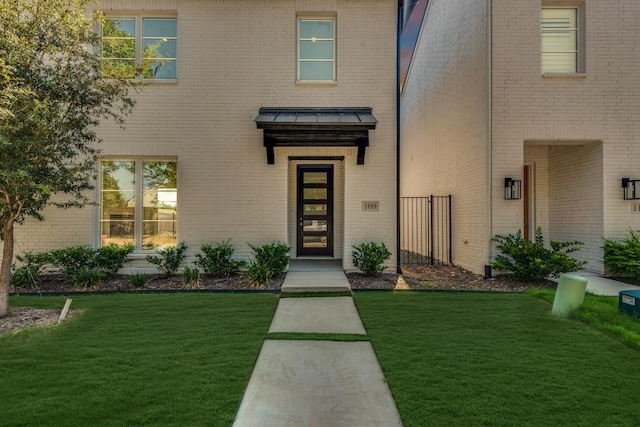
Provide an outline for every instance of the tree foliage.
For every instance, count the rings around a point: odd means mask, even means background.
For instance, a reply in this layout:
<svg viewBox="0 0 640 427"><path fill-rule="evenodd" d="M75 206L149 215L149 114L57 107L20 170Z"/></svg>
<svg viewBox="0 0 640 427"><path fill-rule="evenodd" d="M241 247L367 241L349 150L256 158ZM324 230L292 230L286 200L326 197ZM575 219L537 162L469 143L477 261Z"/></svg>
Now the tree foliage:
<svg viewBox="0 0 640 427"><path fill-rule="evenodd" d="M2 264L0 271L0 317L6 314L6 304L13 251L13 227L29 217L42 220L42 210L49 205L65 208L82 206L88 203L87 191L93 188L98 139L96 129L102 119L110 119L122 125L135 104L128 94L132 85L128 80L101 79L101 67L99 54L100 38L94 31L96 22L101 21L101 16L85 17L91 0L0 0L0 114L0 233L4 242Z"/></svg>

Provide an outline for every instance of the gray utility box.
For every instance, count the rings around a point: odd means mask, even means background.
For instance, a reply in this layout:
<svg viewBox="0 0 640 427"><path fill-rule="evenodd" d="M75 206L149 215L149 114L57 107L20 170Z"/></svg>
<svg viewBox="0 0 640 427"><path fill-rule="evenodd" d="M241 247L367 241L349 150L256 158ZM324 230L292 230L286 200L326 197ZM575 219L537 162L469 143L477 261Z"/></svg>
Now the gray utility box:
<svg viewBox="0 0 640 427"><path fill-rule="evenodd" d="M640 318L640 290L625 290L619 292L619 305L618 307L620 312L623 313Z"/></svg>

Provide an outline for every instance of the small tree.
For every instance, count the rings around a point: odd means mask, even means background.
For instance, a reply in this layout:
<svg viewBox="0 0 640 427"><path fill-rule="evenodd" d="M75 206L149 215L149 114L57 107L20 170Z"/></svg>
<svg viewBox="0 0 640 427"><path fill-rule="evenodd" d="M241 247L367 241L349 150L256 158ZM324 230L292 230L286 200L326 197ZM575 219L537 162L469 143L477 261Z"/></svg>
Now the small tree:
<svg viewBox="0 0 640 427"><path fill-rule="evenodd" d="M92 189L98 138L95 131L102 119L112 119L121 125L135 103L127 94L131 83L125 80L103 80L100 75L99 36L94 33L94 23L100 20L99 15L89 19L85 16L90 0L0 0L0 237L3 241L2 262L0 266L0 318L8 313L8 294L14 250L14 227L29 217L43 221L42 210L50 204L61 208L80 207L88 203L86 191Z"/></svg>

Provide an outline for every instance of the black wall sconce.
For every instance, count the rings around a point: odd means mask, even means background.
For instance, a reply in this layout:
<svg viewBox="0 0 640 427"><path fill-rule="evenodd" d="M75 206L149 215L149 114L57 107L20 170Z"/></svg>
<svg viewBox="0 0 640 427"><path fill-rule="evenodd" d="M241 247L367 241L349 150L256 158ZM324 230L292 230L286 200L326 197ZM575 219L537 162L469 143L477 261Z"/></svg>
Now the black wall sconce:
<svg viewBox="0 0 640 427"><path fill-rule="evenodd" d="M629 178L622 178L623 199L628 200L636 200L640 199L640 192L636 192L636 183L640 182L640 180L633 180Z"/></svg>
<svg viewBox="0 0 640 427"><path fill-rule="evenodd" d="M520 180L514 180L508 177L504 181L504 200L517 200L521 199L522 181Z"/></svg>

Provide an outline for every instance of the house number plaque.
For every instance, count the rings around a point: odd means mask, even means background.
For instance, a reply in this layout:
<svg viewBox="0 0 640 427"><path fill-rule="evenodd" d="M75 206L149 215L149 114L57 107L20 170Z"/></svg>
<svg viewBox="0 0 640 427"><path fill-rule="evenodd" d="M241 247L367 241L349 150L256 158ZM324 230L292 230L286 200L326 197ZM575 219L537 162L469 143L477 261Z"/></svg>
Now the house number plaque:
<svg viewBox="0 0 640 427"><path fill-rule="evenodd" d="M362 204L362 210L365 211L379 211L379 202L377 201L363 201Z"/></svg>

